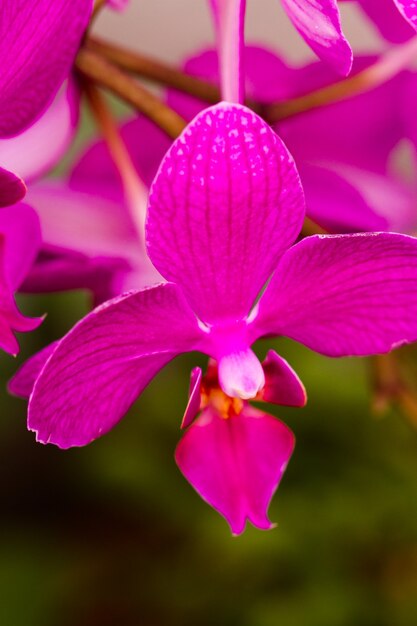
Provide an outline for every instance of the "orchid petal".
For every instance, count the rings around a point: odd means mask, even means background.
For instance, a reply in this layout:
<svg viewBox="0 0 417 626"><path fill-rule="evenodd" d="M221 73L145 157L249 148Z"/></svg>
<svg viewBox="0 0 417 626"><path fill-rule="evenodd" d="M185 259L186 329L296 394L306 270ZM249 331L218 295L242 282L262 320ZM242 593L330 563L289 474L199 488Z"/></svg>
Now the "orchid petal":
<svg viewBox="0 0 417 626"><path fill-rule="evenodd" d="M350 72L353 58L352 51L342 32L339 11L336 0L281 0L288 15L296 28L307 43L320 58L328 63L337 71L345 77Z"/></svg>
<svg viewBox="0 0 417 626"><path fill-rule="evenodd" d="M265 378L265 385L257 398L275 404L287 406L301 407L305 406L307 399L307 395L304 386L298 376L286 361L274 351L270 350L262 365L264 370Z"/></svg>
<svg viewBox="0 0 417 626"><path fill-rule="evenodd" d="M300 168L300 173L306 197L307 213L311 219L329 232L338 233L365 231L380 231L387 230L388 222L365 198L355 186L356 177L352 176L350 182L339 173L323 167L303 164ZM356 175L360 177L360 169Z"/></svg>
<svg viewBox="0 0 417 626"><path fill-rule="evenodd" d="M393 0L396 7L397 7L401 14L414 29L417 30L417 5L415 0Z"/></svg>
<svg viewBox="0 0 417 626"><path fill-rule="evenodd" d="M7 169L0 168L0 207L4 207L12 205L23 199L26 194L26 187L24 182L17 176L11 172L6 170Z"/></svg>
<svg viewBox="0 0 417 626"><path fill-rule="evenodd" d="M47 346L31 357L22 365L10 380L8 384L8 391L14 395L25 399L29 399L36 381L47 361L59 343L59 341L55 341Z"/></svg>
<svg viewBox="0 0 417 626"><path fill-rule="evenodd" d="M0 210L0 348L13 355L17 354L19 350L18 344L13 332L26 332L36 329L43 320L40 318L26 318L18 310L14 300L13 294L28 271L35 258L40 246L40 233L39 222L35 213L30 207L22 204Z"/></svg>
<svg viewBox="0 0 417 626"><path fill-rule="evenodd" d="M278 420L245 404L241 413L224 419L211 407L206 408L184 435L177 447L175 457L180 470L204 500L225 517L235 535L242 533L247 520L260 529L270 529L272 525L267 515L269 504L286 468L294 447L294 436L288 427Z"/></svg>
<svg viewBox="0 0 417 626"><path fill-rule="evenodd" d="M102 196L100 185L94 181L86 191L76 191L71 189L64 183L57 181L33 184L29 189L27 199L36 210L40 218L44 243L49 246L78 252L90 256L100 256L125 258L135 256L139 246L136 233L131 220L126 209L121 201L108 199Z"/></svg>
<svg viewBox="0 0 417 626"><path fill-rule="evenodd" d="M62 339L43 369L35 384L29 405L28 427L37 432L37 440L43 443L53 443L62 448L85 445L105 433L117 424L137 397L161 368L180 353L198 348L201 333L196 319L179 290L173 284L165 284L141 291L123 295L100 306L82 320Z"/></svg>
<svg viewBox="0 0 417 626"><path fill-rule="evenodd" d="M181 429L184 429L191 425L191 424L200 410L201 396L201 388L202 372L201 368L197 367L192 370L190 380L190 388L189 399L183 418L181 425Z"/></svg>
<svg viewBox="0 0 417 626"><path fill-rule="evenodd" d="M285 254L259 304L258 317L253 321L259 335L272 334L288 336L316 351L329 356L366 355L385 353L402 344L417 341L417 240L404 235L385 233L351 235L317 236L304 239Z"/></svg>
<svg viewBox="0 0 417 626"><path fill-rule="evenodd" d="M0 7L1 41L0 47L2 63L2 71L0 79L0 137L11 136L22 132L42 114L69 73L83 34L87 26L92 10L92 0L39 0L34 4L32 0L13 0L13 2L3 2Z"/></svg>
<svg viewBox="0 0 417 626"><path fill-rule="evenodd" d="M34 210L29 206L20 203L12 207L5 208L0 211L0 235L3 242L3 257L2 266L6 281L10 286L12 290L16 290L20 285L30 269L38 253L41 243L41 236L39 220Z"/></svg>
<svg viewBox="0 0 417 626"><path fill-rule="evenodd" d="M398 12L399 7L397 2L397 8L394 4L393 0L358 0L361 7L366 14L374 23L384 38L393 43L401 43L409 39L414 34L413 30Z"/></svg>
<svg viewBox="0 0 417 626"><path fill-rule="evenodd" d="M172 142L166 134L148 119L143 116L139 116L122 124L120 128L120 134L141 180L149 187L155 176L162 159ZM121 179L113 160L110 155L108 147L104 140L95 141L84 153L73 168L70 178L70 186L76 190L83 190L87 188L89 181L94 180L96 185L100 185L104 193L110 188L118 190L121 199L123 195Z"/></svg>
<svg viewBox="0 0 417 626"><path fill-rule="evenodd" d="M70 145L75 133L78 121L80 93L73 80L69 80L61 89L44 114L28 129L15 137L0 140L0 162L6 167L18 173L27 182L45 173L54 166Z"/></svg>
<svg viewBox="0 0 417 626"><path fill-rule="evenodd" d="M150 193L146 231L148 253L154 265L166 279L181 285L192 307L203 321L211 323L217 320L236 319L246 316L281 255L299 233L304 216L304 199L298 175L292 159L282 142L263 120L245 107L223 103L202 112L175 142L164 158Z"/></svg>
<svg viewBox="0 0 417 626"><path fill-rule="evenodd" d="M222 99L229 102L242 103L244 98L243 81L243 71L242 66L243 60L244 38L244 20L245 16L246 0L210 0L211 7L213 12L216 28L219 63L221 70L221 83Z"/></svg>

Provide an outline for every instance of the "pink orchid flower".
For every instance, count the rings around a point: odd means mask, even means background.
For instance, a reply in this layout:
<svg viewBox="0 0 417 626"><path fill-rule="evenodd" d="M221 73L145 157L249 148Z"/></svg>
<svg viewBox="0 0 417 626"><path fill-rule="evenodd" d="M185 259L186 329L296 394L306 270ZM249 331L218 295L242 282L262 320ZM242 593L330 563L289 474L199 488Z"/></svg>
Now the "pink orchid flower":
<svg viewBox="0 0 417 626"><path fill-rule="evenodd" d="M69 74L82 37L89 21L94 0L36 0L2 0L0 11L1 40L0 45L2 68L0 79L0 137L9 137L20 133L36 121L48 106Z"/></svg>
<svg viewBox="0 0 417 626"><path fill-rule="evenodd" d="M310 237L291 247L300 231L305 211L303 192L294 162L280 139L261 118L243 106L221 103L200 113L168 150L151 189L146 227L146 240L149 258L168 283L122 295L103 304L80 321L51 351L35 383L29 402L28 426L42 443L53 443L62 448L86 445L115 426L157 372L180 353L199 350L217 362L219 387L226 396L244 401L255 397L271 384L279 390L283 370L296 386L300 386L281 361L269 373L250 348L259 337L287 336L326 356L365 355L383 353L417 338L417 240L404 235L383 233ZM262 421L262 433L253 438L251 455L272 456L266 448L267 432L271 431L271 446L281 445L267 423ZM257 519L265 519L265 498L260 499ZM278 478L275 464L268 484L270 488ZM281 401L289 400L290 385L285 385ZM187 460L183 455L180 462L186 473ZM221 440L222 449L230 444ZM202 483L195 486L203 493ZM213 448L213 438L206 444Z"/></svg>
<svg viewBox="0 0 417 626"><path fill-rule="evenodd" d="M295 27L314 52L340 74L345 76L350 72L353 57L351 48L344 36L342 31L339 10L336 0L281 0L284 8ZM233 102L242 102L242 60L244 21L246 0L210 0L216 27L217 41L222 79L222 91L224 99Z"/></svg>

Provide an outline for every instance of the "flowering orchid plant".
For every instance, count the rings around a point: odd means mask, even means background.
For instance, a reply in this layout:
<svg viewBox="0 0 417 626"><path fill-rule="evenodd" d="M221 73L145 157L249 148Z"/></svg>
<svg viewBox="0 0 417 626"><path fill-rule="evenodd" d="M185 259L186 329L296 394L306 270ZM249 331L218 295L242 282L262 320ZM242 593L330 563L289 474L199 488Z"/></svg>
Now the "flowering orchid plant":
<svg viewBox="0 0 417 626"><path fill-rule="evenodd" d="M295 438L288 426L249 401L296 407L305 406L307 395L302 382L287 361L271 349L261 363L252 347L258 340L285 336L327 357L382 355L417 340L417 241L413 236L417 222L417 127L413 102L417 95L417 76L411 63L417 55L417 3L394 0L357 2L389 41L403 42L379 56L355 56L343 34L337 0L281 0L293 24L321 60L295 69L267 48L244 45L245 0L210 0L218 46L189 58L182 69L171 67L94 38L90 31L92 20L107 2L57 0L51 9L50 3L6 0L0 10L6 71L0 79L0 244L0 347L12 355L19 351L14 331L34 331L43 319L23 317L13 300L16 290L37 293L85 288L92 293L95 307L64 336L25 361L9 383L11 393L28 399L28 426L38 441L66 448L88 444L115 427L155 375L181 353L200 351L209 358L205 375L199 367L192 369L189 399L181 425L184 433L174 455L180 470L202 497L226 518L234 535L243 532L247 521L264 530L272 527L267 510L294 449ZM44 176L69 149L77 131L83 94L103 136L81 156L64 179L45 180ZM119 126L98 87L111 91L141 113ZM408 178L392 166L400 143L407 142L413 155ZM159 99L131 77L133 72L164 84L168 89ZM108 0L108 7L122 11L128 3Z"/></svg>

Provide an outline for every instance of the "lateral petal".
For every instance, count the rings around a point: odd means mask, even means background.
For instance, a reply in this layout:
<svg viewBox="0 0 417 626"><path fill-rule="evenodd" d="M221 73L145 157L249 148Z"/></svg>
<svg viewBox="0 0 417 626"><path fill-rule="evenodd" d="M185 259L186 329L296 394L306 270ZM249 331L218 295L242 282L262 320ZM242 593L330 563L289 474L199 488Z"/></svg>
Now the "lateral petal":
<svg viewBox="0 0 417 626"><path fill-rule="evenodd" d="M38 442L53 443L62 448L85 445L110 430L123 416L136 398L161 368L178 354L198 348L201 335L197 320L177 287L171 284L165 284L141 291L123 295L100 306L78 323L61 341L47 362L36 382L29 404L28 428L36 432Z"/></svg>
<svg viewBox="0 0 417 626"><path fill-rule="evenodd" d="M277 270L259 303L258 315L253 322L259 336L265 334L285 335L320 353L330 356L367 355L384 353L405 343L417 341L417 239L403 235L387 233L364 234L308 237L296 245L282 258Z"/></svg>

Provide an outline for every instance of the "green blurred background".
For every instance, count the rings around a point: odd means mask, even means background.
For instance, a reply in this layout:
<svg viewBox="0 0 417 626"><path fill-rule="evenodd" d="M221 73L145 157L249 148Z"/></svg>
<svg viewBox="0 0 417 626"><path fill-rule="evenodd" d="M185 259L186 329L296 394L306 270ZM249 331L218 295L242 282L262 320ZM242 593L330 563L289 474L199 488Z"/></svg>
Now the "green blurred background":
<svg viewBox="0 0 417 626"><path fill-rule="evenodd" d="M86 448L67 451L37 444L25 425L25 402L2 395L2 418L0 422L2 516L0 536L0 623L9 626L214 626L414 626L417 621L417 435L402 417L393 413L380 420L370 417L366 363L359 359L329 360L290 342L274 341L272 346L288 358L307 386L310 401L306 410L267 408L284 419L297 434L297 447L269 512L279 526L268 533L249 528L241 537L233 539L225 521L198 497L179 472L172 455L180 435L179 426L186 400L190 367L206 363L200 355L189 355L174 362L155 379L128 415L111 433ZM23 311L48 311L47 321L36 333L23 337L20 360L64 332L88 308L88 297L82 293L38 298L35 302L26 296L19 299ZM2 387L17 363L2 355ZM264 356L267 346L260 342L259 354Z"/></svg>

